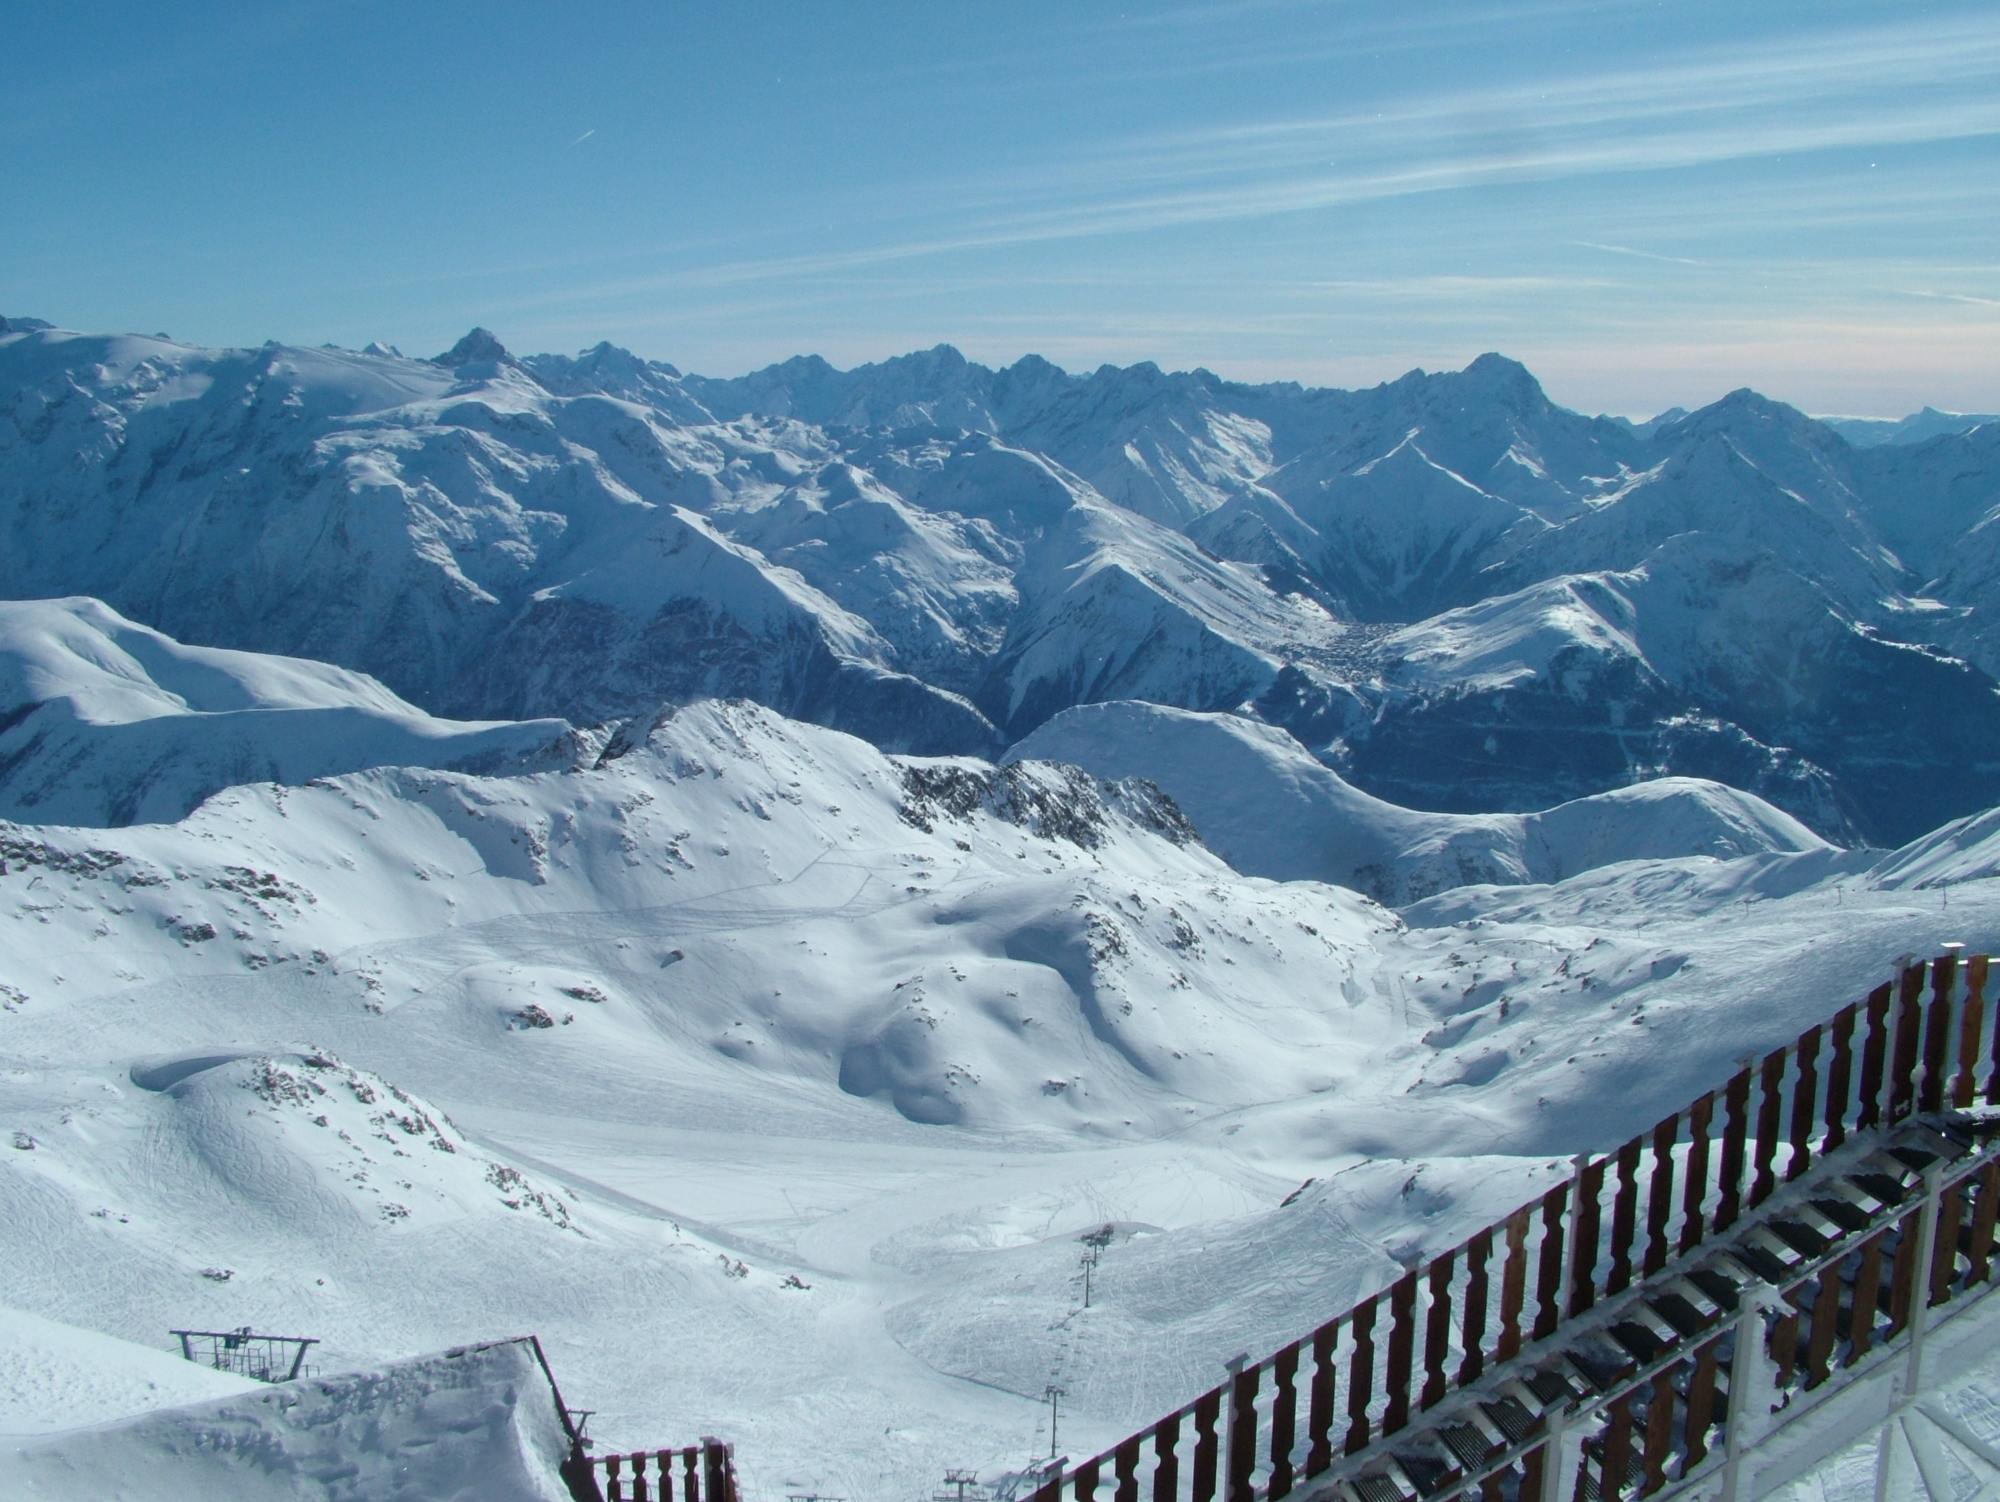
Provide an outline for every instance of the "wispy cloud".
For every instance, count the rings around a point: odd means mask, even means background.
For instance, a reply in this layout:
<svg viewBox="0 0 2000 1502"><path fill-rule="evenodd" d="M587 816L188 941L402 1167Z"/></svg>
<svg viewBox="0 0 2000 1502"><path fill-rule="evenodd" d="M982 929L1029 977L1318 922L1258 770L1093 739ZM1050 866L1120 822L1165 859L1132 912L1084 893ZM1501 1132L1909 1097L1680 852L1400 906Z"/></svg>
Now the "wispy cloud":
<svg viewBox="0 0 2000 1502"><path fill-rule="evenodd" d="M1581 248L1653 261L1695 267L1707 266L1711 263L1697 259L1654 252L1634 247L1583 240L1568 242Z"/></svg>
<svg viewBox="0 0 2000 1502"><path fill-rule="evenodd" d="M573 148L592 138L597 133L594 127L586 130L572 140L569 145Z"/></svg>
<svg viewBox="0 0 2000 1502"><path fill-rule="evenodd" d="M1910 289L1898 289L1900 296L1951 302L1981 307L2000 308L2000 297L1994 297L1945 291Z"/></svg>

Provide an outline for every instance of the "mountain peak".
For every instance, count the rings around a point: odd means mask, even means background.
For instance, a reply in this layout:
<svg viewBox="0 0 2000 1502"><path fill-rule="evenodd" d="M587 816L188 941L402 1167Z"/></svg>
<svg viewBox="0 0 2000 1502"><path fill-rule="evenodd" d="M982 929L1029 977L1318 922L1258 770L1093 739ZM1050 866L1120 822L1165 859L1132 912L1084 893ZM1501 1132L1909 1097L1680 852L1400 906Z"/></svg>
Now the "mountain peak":
<svg viewBox="0 0 2000 1502"><path fill-rule="evenodd" d="M496 336L484 327L475 326L448 351L433 358L432 363L455 369L471 364L491 364L512 363L512 357Z"/></svg>
<svg viewBox="0 0 2000 1502"><path fill-rule="evenodd" d="M1518 399L1540 398L1543 394L1538 381L1522 363L1495 352L1488 352L1480 355L1460 372L1461 378L1487 390Z"/></svg>
<svg viewBox="0 0 2000 1502"><path fill-rule="evenodd" d="M45 320L17 315L11 317L0 315L0 334L36 332L52 329L54 325Z"/></svg>

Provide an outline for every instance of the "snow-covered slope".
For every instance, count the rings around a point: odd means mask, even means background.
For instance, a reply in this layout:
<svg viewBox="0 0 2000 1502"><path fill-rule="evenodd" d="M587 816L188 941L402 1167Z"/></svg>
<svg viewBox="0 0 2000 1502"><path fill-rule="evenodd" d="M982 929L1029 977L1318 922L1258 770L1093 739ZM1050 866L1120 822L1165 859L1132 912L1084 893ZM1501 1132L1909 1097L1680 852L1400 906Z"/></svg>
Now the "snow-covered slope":
<svg viewBox="0 0 2000 1502"><path fill-rule="evenodd" d="M1187 812L1206 844L1246 874L1285 880L1319 880L1357 887L1388 903L1407 903L1462 884L1545 883L1616 862L1701 856L1719 858L1831 848L1798 821L1754 797L1716 783L1680 778L1660 778L1529 814L1430 814L1398 807L1359 791L1322 765L1286 732L1229 715L1204 715L1139 703L1115 703L1068 710L1011 749L1009 755L1075 763L1102 777L1141 777L1160 785Z"/></svg>
<svg viewBox="0 0 2000 1502"><path fill-rule="evenodd" d="M108 826L177 820L214 791L244 782L294 783L373 766L415 765L491 772L560 763L576 750L569 726L560 720L476 724L441 720L422 713L367 676L316 662L186 645L126 619L99 601L74 599L0 603L0 818Z"/></svg>
<svg viewBox="0 0 2000 1502"><path fill-rule="evenodd" d="M506 1341L275 1387L245 1382L254 1391L31 1442L10 1453L0 1448L0 1484L16 1502L56 1502L81 1495L200 1502L224 1496L254 1502L316 1502L342 1497L421 1502L565 1502L570 1494L557 1472L568 1446L554 1394L527 1341Z"/></svg>
<svg viewBox="0 0 2000 1502"><path fill-rule="evenodd" d="M576 769L491 776L395 767L217 793L181 822L96 830L0 825L0 1255L15 1308L150 1346L175 1324L318 1335L327 1373L531 1328L604 1442L624 1449L724 1434L756 1491L895 1496L928 1487L948 1464L1000 1473L1047 1449L1045 1386L1065 1385L1064 1443L1086 1449L1192 1396L1236 1350L1269 1348L1545 1184L1575 1150L1609 1145L1844 998L1901 950L2000 940L1989 819L1896 855L1829 850L1752 800L1669 782L1519 820L1453 820L1384 809L1242 719L1108 704L1053 719L1127 721L1126 745L1216 758L1217 839L1250 841L1261 818L1304 860L1313 819L1371 819L1411 874L1450 868L1464 848L1513 885L1454 886L1395 914L1339 887L1242 875L1204 848L1158 790L1046 763L903 758L750 704L702 704L623 725ZM1083 1237L1110 1225L1088 1312L1072 1290Z"/></svg>

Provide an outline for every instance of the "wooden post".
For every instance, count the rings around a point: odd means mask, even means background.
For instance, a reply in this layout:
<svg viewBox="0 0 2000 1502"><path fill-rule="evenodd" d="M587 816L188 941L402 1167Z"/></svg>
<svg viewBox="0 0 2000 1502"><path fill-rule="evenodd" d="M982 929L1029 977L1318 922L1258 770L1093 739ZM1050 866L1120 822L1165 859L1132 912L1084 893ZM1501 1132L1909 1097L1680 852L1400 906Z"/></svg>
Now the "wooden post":
<svg viewBox="0 0 2000 1502"><path fill-rule="evenodd" d="M1549 1190L1541 1200L1543 1231L1537 1289L1538 1311L1533 1329L1534 1338L1540 1340L1553 1333L1560 1321L1563 1266L1564 1215L1572 1184L1566 1181Z"/></svg>
<svg viewBox="0 0 2000 1502"><path fill-rule="evenodd" d="M1628 1394L1611 1402L1604 1432L1599 1496L1607 1502L1615 1502L1624 1496L1629 1472L1633 1394Z"/></svg>
<svg viewBox="0 0 2000 1502"><path fill-rule="evenodd" d="M1251 1476L1255 1469L1258 1432L1258 1421L1255 1404L1259 1383L1260 1366L1253 1364L1236 1373L1228 1384L1230 1392L1226 1486L1223 1495L1226 1502L1251 1502Z"/></svg>
<svg viewBox="0 0 2000 1502"><path fill-rule="evenodd" d="M1714 1104L1714 1092L1707 1092L1697 1099L1688 1110L1690 1143L1683 1202L1683 1223L1679 1246L1681 1253L1689 1252L1702 1242L1706 1233L1704 1207L1709 1187L1710 1135Z"/></svg>
<svg viewBox="0 0 2000 1502"><path fill-rule="evenodd" d="M1966 1204L1966 1192L1972 1181L1966 1180L1954 1184L1944 1191L1936 1213L1935 1250L1928 1276L1928 1301L1933 1307L1949 1301L1958 1279L1958 1259L1961 1250L1960 1230Z"/></svg>
<svg viewBox="0 0 2000 1502"><path fill-rule="evenodd" d="M1617 1185L1613 1209L1611 1260L1606 1292L1621 1292L1630 1285L1633 1268L1633 1254L1636 1237L1637 1170L1644 1143L1643 1137L1635 1137L1622 1146L1616 1155Z"/></svg>
<svg viewBox="0 0 2000 1502"><path fill-rule="evenodd" d="M1499 1335L1496 1350L1496 1359L1505 1362L1519 1353L1523 1338L1521 1324L1525 1298L1527 1253L1525 1248L1531 1210L1524 1206L1510 1216L1505 1225L1505 1261L1503 1269Z"/></svg>
<svg viewBox="0 0 2000 1502"><path fill-rule="evenodd" d="M1849 1004L1834 1015L1828 1026L1832 1041L1832 1054L1828 1077L1824 1117L1825 1133L1823 1152L1832 1152L1846 1140L1853 1064L1853 1038L1858 1009L1857 1004Z"/></svg>
<svg viewBox="0 0 2000 1502"><path fill-rule="evenodd" d="M729 1447L717 1439L705 1437L701 1445L703 1457L704 1485L709 1502L734 1502L732 1481L733 1475Z"/></svg>
<svg viewBox="0 0 2000 1502"><path fill-rule="evenodd" d="M1713 1424L1721 1338L1719 1334L1698 1348L1694 1367L1688 1383L1682 1448L1686 1456L1683 1472L1693 1471L1708 1455L1708 1433Z"/></svg>
<svg viewBox="0 0 2000 1502"><path fill-rule="evenodd" d="M1596 1299L1595 1264L1601 1243L1600 1224L1602 1191L1609 1160L1601 1158L1584 1162L1577 1175L1577 1197L1574 1212L1574 1233L1571 1245L1571 1263L1567 1314L1574 1316L1590 1308Z"/></svg>
<svg viewBox="0 0 2000 1502"><path fill-rule="evenodd" d="M1984 989L1988 968L1988 957L1982 954L1968 957L1965 963L1965 1003L1961 1016L1959 1054L1960 1068L1952 1093L1954 1104L1962 1108L1970 1108L1977 1100L1977 1072L1981 1060L1984 1023Z"/></svg>
<svg viewBox="0 0 2000 1502"><path fill-rule="evenodd" d="M1671 1251L1668 1234L1672 1211L1675 1182L1674 1148L1679 1134L1680 1116L1676 1113L1657 1124L1651 1135L1652 1158L1648 1197L1647 1228L1647 1248L1643 1264L1643 1274L1650 1276L1662 1270L1668 1261Z"/></svg>
<svg viewBox="0 0 2000 1502"><path fill-rule="evenodd" d="M1671 1459L1676 1400L1671 1368L1656 1373L1649 1393L1644 1436L1643 1467L1640 1495L1650 1495L1664 1487L1667 1467Z"/></svg>
<svg viewBox="0 0 2000 1502"><path fill-rule="evenodd" d="M1898 989L1893 1035L1894 1052L1888 1084L1889 1105L1886 1118L1888 1125L1896 1125L1916 1109L1917 1073L1920 1061L1922 1020L1922 993L1925 970L1921 963L1910 963L1903 968Z"/></svg>
<svg viewBox="0 0 2000 1502"><path fill-rule="evenodd" d="M1076 1468L1072 1480L1076 1502L1095 1502L1100 1472L1100 1458L1093 1457Z"/></svg>
<svg viewBox="0 0 2000 1502"><path fill-rule="evenodd" d="M697 1447L690 1446L682 1450L683 1474L683 1502L700 1502L702 1490L698 1467L700 1453Z"/></svg>
<svg viewBox="0 0 2000 1502"><path fill-rule="evenodd" d="M1333 1456L1332 1434L1335 1414L1335 1386L1334 1365L1338 1334L1338 1321L1329 1321L1314 1333L1312 1344L1314 1366L1311 1380L1308 1419L1309 1446L1306 1468L1307 1476L1316 1476L1331 1464Z"/></svg>
<svg viewBox="0 0 2000 1502"><path fill-rule="evenodd" d="M1354 1346L1349 1363L1348 1390L1348 1412L1350 1421L1345 1443L1346 1453L1353 1454L1366 1446L1370 1437L1368 1410L1374 1387L1374 1345L1373 1332L1379 1295L1356 1307L1349 1317Z"/></svg>
<svg viewBox="0 0 2000 1502"><path fill-rule="evenodd" d="M1752 1073L1751 1067L1746 1065L1729 1082L1725 1091L1726 1119L1723 1132L1719 1194L1714 1220L1715 1230L1726 1230L1736 1221L1739 1212L1749 1126L1747 1109Z"/></svg>
<svg viewBox="0 0 2000 1502"><path fill-rule="evenodd" d="M1194 1406L1196 1438L1192 1471L1193 1502L1215 1502L1218 1469L1218 1443L1216 1430L1221 1411L1223 1389L1217 1387L1202 1395Z"/></svg>
<svg viewBox="0 0 2000 1502"><path fill-rule="evenodd" d="M1139 1502L1137 1477L1136 1473L1141 1439L1136 1433L1122 1441L1115 1447L1113 1469L1114 1477L1113 1502Z"/></svg>
<svg viewBox="0 0 2000 1502"><path fill-rule="evenodd" d="M646 1467L646 1456L644 1452L634 1452L630 1457L633 1473L632 1502L651 1502L649 1489L645 1473Z"/></svg>
<svg viewBox="0 0 2000 1502"><path fill-rule="evenodd" d="M1979 1283L1987 1282L1995 1237L1996 1217L2000 1217L2000 1161L1990 1162L1980 1171L1967 1238L1967 1251L1969 1263L1968 1281Z"/></svg>
<svg viewBox="0 0 2000 1502"><path fill-rule="evenodd" d="M1837 1333L1836 1328L1842 1284L1840 1264L1836 1263L1822 1270L1818 1278L1817 1296L1812 1307L1810 1329L1806 1345L1806 1385L1810 1390L1825 1381L1830 1373L1830 1359Z"/></svg>
<svg viewBox="0 0 2000 1502"><path fill-rule="evenodd" d="M1817 1059L1821 1044L1822 1026L1816 1025L1800 1035L1794 1049L1798 1064L1791 1111L1790 1158L1785 1175L1787 1182L1795 1180L1807 1170L1812 1158L1812 1136L1819 1115L1817 1095Z"/></svg>
<svg viewBox="0 0 2000 1502"><path fill-rule="evenodd" d="M1867 1031L1863 1048L1859 1101L1855 1124L1856 1130L1880 1124L1883 1087L1888 1045L1888 1017L1894 994L1893 986L1884 984L1871 991L1865 1002Z"/></svg>
<svg viewBox="0 0 2000 1502"><path fill-rule="evenodd" d="M1948 1095L1948 1074L1953 1028L1953 1007L1958 960L1955 954L1948 953L1935 959L1931 967L1931 988L1924 1041L1924 1071L1919 1092L1919 1109L1927 1113L1942 1110Z"/></svg>
<svg viewBox="0 0 2000 1502"><path fill-rule="evenodd" d="M1183 1411L1178 1411L1161 1420L1154 1428L1155 1465L1151 1502L1178 1502L1179 1484L1179 1464L1177 1452Z"/></svg>
<svg viewBox="0 0 2000 1502"><path fill-rule="evenodd" d="M1847 1336L1849 1341L1846 1366L1857 1364L1871 1347L1874 1337L1874 1325L1879 1312L1879 1291L1883 1243L1887 1233L1886 1229L1870 1237L1862 1246L1852 1289Z"/></svg>
<svg viewBox="0 0 2000 1502"><path fill-rule="evenodd" d="M1445 1367L1451 1331L1451 1303L1450 1286L1454 1272L1455 1254L1447 1253L1436 1258L1430 1265L1427 1276L1427 1314L1424 1360L1425 1378L1419 1401L1422 1408L1429 1409L1444 1399L1449 1388Z"/></svg>
<svg viewBox="0 0 2000 1502"><path fill-rule="evenodd" d="M1407 1424L1410 1408L1416 1296L1419 1277L1413 1268L1393 1285L1390 1294L1391 1323L1387 1343L1385 1381L1385 1407L1381 1429L1385 1435L1397 1432Z"/></svg>
<svg viewBox="0 0 2000 1502"><path fill-rule="evenodd" d="M659 1502L674 1502L673 1466L671 1452L664 1450L654 1452L655 1467L659 1483L660 1497Z"/></svg>
<svg viewBox="0 0 2000 1502"><path fill-rule="evenodd" d="M1774 1159L1780 1140L1783 1101L1782 1090L1783 1078L1791 1057L1789 1048L1772 1051L1762 1062L1760 1083L1761 1089L1757 1121L1753 1177L1748 1200L1749 1205L1754 1206L1766 1199L1775 1188Z"/></svg>
<svg viewBox="0 0 2000 1502"><path fill-rule="evenodd" d="M1292 1456L1296 1435L1297 1370L1300 1356L1300 1343L1295 1341L1282 1348L1272 1359L1274 1395L1272 1408L1271 1475L1266 1495L1273 1502L1289 1494L1295 1477Z"/></svg>
<svg viewBox="0 0 2000 1502"><path fill-rule="evenodd" d="M1488 1296L1488 1267L1495 1230L1489 1227L1474 1235L1465 1247L1467 1277L1464 1301L1461 1341L1464 1353L1457 1379L1460 1387L1475 1381L1483 1370Z"/></svg>
<svg viewBox="0 0 2000 1502"><path fill-rule="evenodd" d="M603 1457L607 1475L607 1502L625 1502L621 1473L622 1457L614 1454Z"/></svg>

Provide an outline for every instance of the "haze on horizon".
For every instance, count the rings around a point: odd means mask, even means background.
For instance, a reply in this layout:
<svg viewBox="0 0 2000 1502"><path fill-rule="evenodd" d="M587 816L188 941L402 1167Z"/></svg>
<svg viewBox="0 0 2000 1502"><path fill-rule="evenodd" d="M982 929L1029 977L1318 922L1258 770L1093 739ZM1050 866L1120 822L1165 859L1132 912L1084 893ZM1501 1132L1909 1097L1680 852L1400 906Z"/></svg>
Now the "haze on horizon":
<svg viewBox="0 0 2000 1502"><path fill-rule="evenodd" d="M88 329L164 330L201 344L386 340L428 354L482 323L519 350L570 350L606 339L685 368L726 375L807 351L845 366L947 341L990 365L1037 352L1072 370L1147 360L1247 379L1357 386L1499 350L1525 362L1564 405L1643 416L1747 384L1813 412L1897 415L1919 408L2000 409L2000 9L1964 3L1591 4L1576 0L1453 0L1415 15L1372 0L1189 0L1152 6L1028 1L1001 9L615 6L565 13L515 0L478 8L115 4L38 8L10 20L11 83L0 99L0 197L26 212L0 240L0 309Z"/></svg>

